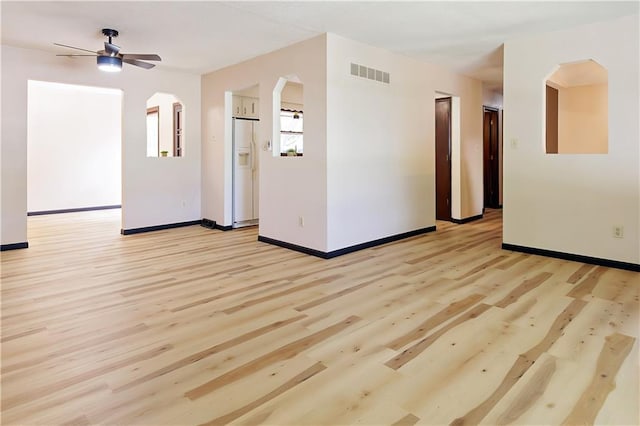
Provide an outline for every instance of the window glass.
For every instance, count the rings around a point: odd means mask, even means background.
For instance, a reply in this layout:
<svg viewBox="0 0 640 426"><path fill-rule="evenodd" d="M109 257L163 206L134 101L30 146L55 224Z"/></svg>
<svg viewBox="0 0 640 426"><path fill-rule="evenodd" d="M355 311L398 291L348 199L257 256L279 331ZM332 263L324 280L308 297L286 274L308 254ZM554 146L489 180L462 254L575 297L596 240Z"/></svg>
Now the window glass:
<svg viewBox="0 0 640 426"><path fill-rule="evenodd" d="M288 110L282 109L280 116L280 122L281 126L280 139L281 154L292 155L298 155L303 153L303 112L301 111Z"/></svg>

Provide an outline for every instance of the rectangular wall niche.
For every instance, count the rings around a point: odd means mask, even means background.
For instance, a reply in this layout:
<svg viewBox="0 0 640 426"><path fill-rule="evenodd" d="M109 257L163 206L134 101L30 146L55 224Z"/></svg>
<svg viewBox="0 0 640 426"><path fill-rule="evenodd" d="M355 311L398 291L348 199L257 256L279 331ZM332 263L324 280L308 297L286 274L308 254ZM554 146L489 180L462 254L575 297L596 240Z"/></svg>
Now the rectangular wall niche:
<svg viewBox="0 0 640 426"><path fill-rule="evenodd" d="M386 72L361 65L355 63L351 63L350 68L350 73L354 76L376 81L387 84L391 83L390 82L390 73Z"/></svg>

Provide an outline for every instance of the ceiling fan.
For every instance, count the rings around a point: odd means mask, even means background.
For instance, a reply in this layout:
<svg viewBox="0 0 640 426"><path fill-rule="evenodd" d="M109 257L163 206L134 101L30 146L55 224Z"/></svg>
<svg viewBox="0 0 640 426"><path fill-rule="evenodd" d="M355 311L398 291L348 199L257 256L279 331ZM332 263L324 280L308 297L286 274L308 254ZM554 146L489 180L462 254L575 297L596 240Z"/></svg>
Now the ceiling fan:
<svg viewBox="0 0 640 426"><path fill-rule="evenodd" d="M112 39L118 36L118 31L113 29L102 29L102 34L109 38L104 43L104 50L93 51L85 49L62 44L58 43L54 43L54 45L65 47L92 53L93 54L61 54L55 56L75 57L92 56L97 58L97 65L100 70L108 72L117 72L121 71L123 62L146 69L152 68L156 65L142 60L155 61L161 61L161 57L156 54L130 54L120 53L120 47L112 43Z"/></svg>

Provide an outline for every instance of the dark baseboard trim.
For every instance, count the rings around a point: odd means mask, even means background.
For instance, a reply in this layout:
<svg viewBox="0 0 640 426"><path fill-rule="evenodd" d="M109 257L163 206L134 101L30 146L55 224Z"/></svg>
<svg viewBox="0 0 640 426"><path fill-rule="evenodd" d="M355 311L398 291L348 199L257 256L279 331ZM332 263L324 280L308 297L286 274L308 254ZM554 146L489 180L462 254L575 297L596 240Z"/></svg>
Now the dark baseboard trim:
<svg viewBox="0 0 640 426"><path fill-rule="evenodd" d="M385 244L407 238L435 231L436 227L434 226L429 227L394 235L344 248L328 252L321 251L297 245L258 235L258 241L267 243L296 251L325 259L329 259L357 251Z"/></svg>
<svg viewBox="0 0 640 426"><path fill-rule="evenodd" d="M215 221L210 219L204 218L201 221L201 226L211 229L215 229L223 231L229 231L233 229L232 225L226 225L228 226L220 225Z"/></svg>
<svg viewBox="0 0 640 426"><path fill-rule="evenodd" d="M504 243L502 245L502 249L556 258L566 260L615 268L620 269L640 272L640 264L636 264L612 260L574 254L535 248Z"/></svg>
<svg viewBox="0 0 640 426"><path fill-rule="evenodd" d="M381 245L411 237L435 231L437 226L432 226L386 237L348 247L332 251L327 253L327 258L332 258L364 249L370 248Z"/></svg>
<svg viewBox="0 0 640 426"><path fill-rule="evenodd" d="M107 205L105 206L100 206L77 208L54 210L39 211L27 212L27 216L45 215L54 214L68 213L90 211L98 210L117 209L121 208L121 205Z"/></svg>
<svg viewBox="0 0 640 426"><path fill-rule="evenodd" d="M25 249L29 247L28 242L19 242L21 243L4 244L0 245L0 251L5 251L19 249Z"/></svg>
<svg viewBox="0 0 640 426"><path fill-rule="evenodd" d="M320 251L302 246L262 236L258 234L258 241L274 245L306 254L326 259L328 258L326 252Z"/></svg>
<svg viewBox="0 0 640 426"><path fill-rule="evenodd" d="M478 215L462 219L457 219L453 218L452 217L451 222L458 224L463 224L468 223L473 221L478 220L483 218L483 214L479 214L481 215Z"/></svg>
<svg viewBox="0 0 640 426"><path fill-rule="evenodd" d="M216 229L216 221L210 219L204 218L202 218L201 221L201 226L211 229Z"/></svg>
<svg viewBox="0 0 640 426"><path fill-rule="evenodd" d="M135 228L129 229L121 229L121 235L128 235L142 233L175 228L188 226L199 225L202 223L201 220L196 220L194 221L182 222L170 224L152 226L148 227Z"/></svg>

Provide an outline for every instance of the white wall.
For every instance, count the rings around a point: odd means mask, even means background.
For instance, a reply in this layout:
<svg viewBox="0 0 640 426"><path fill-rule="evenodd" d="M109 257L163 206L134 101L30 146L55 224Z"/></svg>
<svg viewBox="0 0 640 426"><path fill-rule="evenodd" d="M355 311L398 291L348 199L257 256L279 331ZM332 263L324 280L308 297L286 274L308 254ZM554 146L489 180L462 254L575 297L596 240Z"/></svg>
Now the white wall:
<svg viewBox="0 0 640 426"><path fill-rule="evenodd" d="M503 105L503 97L502 93L498 91L491 85L484 83L482 85L482 97L483 105L495 108L502 109Z"/></svg>
<svg viewBox="0 0 640 426"><path fill-rule="evenodd" d="M326 37L322 35L217 71L202 76L203 155L202 160L202 216L224 225L231 225L231 162L230 105L225 105L225 91L235 92L259 84L260 120L257 133L259 150L260 222L259 235L322 251L326 250L326 86ZM273 118L272 93L279 77L297 76L304 86L305 140L304 157L274 157L271 152L265 150L265 143L271 139ZM299 216L304 216L304 227L299 226Z"/></svg>
<svg viewBox="0 0 640 426"><path fill-rule="evenodd" d="M479 81L454 74L446 70L332 34L327 34L327 154L328 251L334 250L381 238L435 225L435 111L434 92L451 94L460 98L460 140L458 153L453 152L453 180L459 181L458 209L461 219L482 213L482 89ZM390 85L349 75L351 62L390 72Z"/></svg>
<svg viewBox="0 0 640 426"><path fill-rule="evenodd" d="M245 89L239 90L235 90L233 94L235 95L249 97L258 98L260 94L258 85L252 85L254 86Z"/></svg>
<svg viewBox="0 0 640 426"><path fill-rule="evenodd" d="M507 112L504 133L506 144L504 164L504 243L640 264L640 134L638 126L639 108L639 46L638 15L623 18L562 31L523 38L505 43L504 67L504 107ZM607 154L580 154L546 155L544 151L544 96L545 78L559 64L584 60L593 59L608 69L609 85L609 148ZM613 225L624 225L624 239L612 238Z"/></svg>
<svg viewBox="0 0 640 426"><path fill-rule="evenodd" d="M168 151L168 157L173 157L173 104L182 102L172 94L160 93L156 93L146 101L147 108L155 107L159 107L159 148L158 152ZM183 156L188 148L188 135L183 131L183 148L184 146ZM183 106L183 114L186 115L185 109Z"/></svg>
<svg viewBox="0 0 640 426"><path fill-rule="evenodd" d="M159 127L159 111L155 111L151 114L148 110L147 115L147 157L156 157L160 155L159 150L159 140L160 136Z"/></svg>
<svg viewBox="0 0 640 426"><path fill-rule="evenodd" d="M50 53L2 45L2 146L2 180L1 187L2 245L26 241L27 177L27 80L38 80L119 89L123 90L122 151L122 227L127 229L200 219L200 76L158 69L146 70L124 64L122 73L112 74L100 72L93 61L58 57ZM189 151L185 157L166 159L146 157L146 100L155 92L175 93L184 102L190 113L185 115L185 130L189 135Z"/></svg>
<svg viewBox="0 0 640 426"><path fill-rule="evenodd" d="M27 158L27 205L28 211L41 211L113 205L121 204L121 144L122 94L120 90L58 84L38 81L28 81Z"/></svg>

